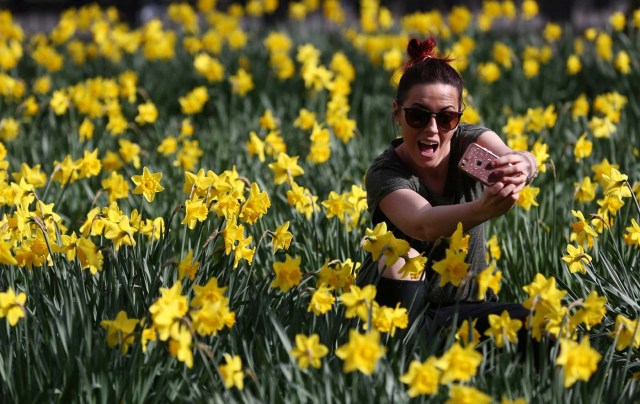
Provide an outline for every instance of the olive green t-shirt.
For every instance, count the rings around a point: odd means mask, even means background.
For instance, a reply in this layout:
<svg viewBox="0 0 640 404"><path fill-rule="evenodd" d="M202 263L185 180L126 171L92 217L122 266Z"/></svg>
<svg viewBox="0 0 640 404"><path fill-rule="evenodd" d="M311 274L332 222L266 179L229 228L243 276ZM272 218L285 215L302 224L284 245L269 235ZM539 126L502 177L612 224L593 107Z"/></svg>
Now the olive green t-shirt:
<svg viewBox="0 0 640 404"><path fill-rule="evenodd" d="M458 163L467 146L489 129L478 125L460 124L452 138L447 179L443 195L436 193L418 179L396 153L395 149L403 142L402 138L394 139L386 150L371 163L366 175L367 201L373 224L384 221L396 237L407 240L412 247L430 258L425 267L425 281L427 285L427 303L440 304L451 304L456 301L467 302L477 301L477 286L474 275L471 281L461 286L461 290L449 283L443 287L439 286L441 276L430 268L432 264L444 258L447 245L446 241L441 243L431 252L434 242L413 239L402 232L390 221L378 207L381 200L391 192L401 189L410 189L420 194L433 206L457 204L468 202L478 199L483 191L483 184L466 175L457 168ZM486 268L486 250L484 238L484 226L482 224L470 229L464 229L470 236L466 261L470 264L469 270L475 275ZM486 300L495 300L495 295L491 294Z"/></svg>

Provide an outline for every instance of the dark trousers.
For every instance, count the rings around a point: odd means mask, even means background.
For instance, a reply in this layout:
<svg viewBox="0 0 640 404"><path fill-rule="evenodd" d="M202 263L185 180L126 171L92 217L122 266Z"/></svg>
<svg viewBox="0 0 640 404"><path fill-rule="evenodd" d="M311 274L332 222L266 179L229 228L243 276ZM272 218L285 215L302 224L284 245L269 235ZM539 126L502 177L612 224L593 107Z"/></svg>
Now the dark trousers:
<svg viewBox="0 0 640 404"><path fill-rule="evenodd" d="M457 304L445 305L427 304L426 287L425 282L402 280L395 280L381 277L378 282L377 287L376 301L381 305L395 307L397 303L408 310L410 324L419 319L423 322L422 328L429 330L440 328L458 327L466 320L477 320L475 327L478 332L482 335L489 326L488 318L490 314L500 315L506 310L512 319L519 319L524 323L518 335L519 343L525 342L529 338L525 326L530 311L517 303L479 302L462 302ZM420 317L421 312L425 315Z"/></svg>

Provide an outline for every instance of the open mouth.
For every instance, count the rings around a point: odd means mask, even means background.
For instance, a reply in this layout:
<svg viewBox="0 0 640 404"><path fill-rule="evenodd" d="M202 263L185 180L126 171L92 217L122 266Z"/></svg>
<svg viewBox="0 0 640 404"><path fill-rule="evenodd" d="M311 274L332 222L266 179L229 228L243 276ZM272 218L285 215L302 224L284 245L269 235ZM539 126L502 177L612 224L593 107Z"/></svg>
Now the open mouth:
<svg viewBox="0 0 640 404"><path fill-rule="evenodd" d="M434 154L438 147L438 143L437 142L429 141L419 141L418 144L419 149L422 155L426 156L430 156Z"/></svg>

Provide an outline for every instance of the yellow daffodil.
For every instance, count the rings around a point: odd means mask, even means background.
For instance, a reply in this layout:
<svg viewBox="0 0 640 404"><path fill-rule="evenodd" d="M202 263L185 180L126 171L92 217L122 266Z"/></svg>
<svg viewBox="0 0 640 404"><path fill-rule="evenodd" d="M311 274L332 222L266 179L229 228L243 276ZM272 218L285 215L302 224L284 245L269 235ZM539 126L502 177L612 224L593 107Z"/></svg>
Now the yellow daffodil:
<svg viewBox="0 0 640 404"><path fill-rule="evenodd" d="M477 318L471 321L468 319L463 321L461 325L459 326L455 336L456 341L460 342L464 346L471 345L475 346L480 343L480 333L476 329Z"/></svg>
<svg viewBox="0 0 640 404"><path fill-rule="evenodd" d="M356 370L366 375L371 375L374 373L378 360L385 355L386 348L380 344L380 335L376 330L365 334L361 334L356 330L351 329L349 333L349 340L346 344L339 346L336 350L336 355L344 361L343 369L344 373L349 373Z"/></svg>
<svg viewBox="0 0 640 404"><path fill-rule="evenodd" d="M486 256L487 261L495 260L496 261L500 260L502 253L498 239L497 235L493 234L487 241L487 258Z"/></svg>
<svg viewBox="0 0 640 404"><path fill-rule="evenodd" d="M512 344L516 344L518 341L517 331L522 327L523 323L521 320L511 318L508 311L504 310L499 316L495 314L491 314L488 316L489 324L489 328L485 331L484 335L493 338L497 347L500 348L504 346L506 342Z"/></svg>
<svg viewBox="0 0 640 404"><path fill-rule="evenodd" d="M530 296L523 304L523 306L528 309L532 309L533 307L534 300L545 300L551 304L560 304L562 298L566 295L567 291L558 290L556 286L556 280L552 275L547 279L544 275L537 273L534 278L533 282L523 287L523 290Z"/></svg>
<svg viewBox="0 0 640 404"><path fill-rule="evenodd" d="M6 142L14 140L18 136L20 129L20 124L16 119L10 118L4 118L0 120L0 140Z"/></svg>
<svg viewBox="0 0 640 404"><path fill-rule="evenodd" d="M539 205L535 198L536 198L540 191L540 188L529 186L524 187L520 192L519 197L516 204L521 207L526 211L530 210L532 206L539 206Z"/></svg>
<svg viewBox="0 0 640 404"><path fill-rule="evenodd" d="M596 190L598 186L598 183L592 183L591 178L587 176L582 181L578 183L574 182L575 193L574 194L575 199L580 203L585 203L590 202L594 200L596 195Z"/></svg>
<svg viewBox="0 0 640 404"><path fill-rule="evenodd" d="M48 94L51 89L51 77L49 76L39 76L34 82L33 87L33 91L37 94Z"/></svg>
<svg viewBox="0 0 640 404"><path fill-rule="evenodd" d="M325 313L331 309L335 301L335 297L333 296L332 289L326 285L320 285L312 295L310 302L307 309L308 312L312 312L316 315L319 316Z"/></svg>
<svg viewBox="0 0 640 404"><path fill-rule="evenodd" d="M640 347L640 332L638 329L638 319L632 320L619 313L616 318L613 330L608 335L616 340L616 350L620 351L629 347L632 346L636 348Z"/></svg>
<svg viewBox="0 0 640 404"><path fill-rule="evenodd" d="M316 115L314 112L310 111L305 108L301 108L298 116L294 122L294 126L303 130L308 130L313 128L316 123Z"/></svg>
<svg viewBox="0 0 640 404"><path fill-rule="evenodd" d="M591 347L589 341L589 337L584 337L580 343L564 338L560 340L560 354L556 360L556 365L562 366L564 371L564 387L567 388L572 386L578 380L588 381L591 376L597 369L597 365L602 357L600 353Z"/></svg>
<svg viewBox="0 0 640 404"><path fill-rule="evenodd" d="M139 168L140 164L140 159L139 155L141 151L140 146L132 142L125 139L122 139L118 141L119 146L118 153L125 163L133 163L134 168Z"/></svg>
<svg viewBox="0 0 640 404"><path fill-rule="evenodd" d="M273 115L272 111L268 109L266 109L263 114L259 119L259 124L261 128L268 130L273 130L277 128L277 123L275 118Z"/></svg>
<svg viewBox="0 0 640 404"><path fill-rule="evenodd" d="M185 201L185 217L181 223L187 225L190 229L194 229L197 222L203 222L207 219L208 213L208 209L204 202L201 198L196 198Z"/></svg>
<svg viewBox="0 0 640 404"><path fill-rule="evenodd" d="M166 157L170 156L176 152L178 148L178 142L176 136L166 136L158 146L156 150L161 154Z"/></svg>
<svg viewBox="0 0 640 404"><path fill-rule="evenodd" d="M241 260L245 260L250 265L252 264L254 255L256 250L256 247L251 248L249 247L253 241L253 236L245 237L243 233L238 240L238 244L234 246L233 250L234 252L234 259L232 268L235 269L237 268ZM291 281L291 279L294 275L292 273L288 273L288 277L287 281ZM282 283L283 286L286 282Z"/></svg>
<svg viewBox="0 0 640 404"><path fill-rule="evenodd" d="M224 67L218 59L212 57L205 53L200 53L202 54L197 55L193 62L193 65L198 73L199 74L206 78L209 83L213 83L221 81L224 79Z"/></svg>
<svg viewBox="0 0 640 404"><path fill-rule="evenodd" d="M293 239L293 235L288 229L291 222L287 221L282 224L275 229L272 233L272 241L274 253L280 249L288 250L289 247Z"/></svg>
<svg viewBox="0 0 640 404"><path fill-rule="evenodd" d="M450 11L448 17L449 26L452 32L456 34L462 34L470 25L473 19L473 15L471 11L465 6L453 6Z"/></svg>
<svg viewBox="0 0 640 404"><path fill-rule="evenodd" d="M484 63L479 64L477 73L480 80L486 83L492 83L496 81L500 78L501 72L500 74L500 69L496 63L492 62L488 62Z"/></svg>
<svg viewBox="0 0 640 404"><path fill-rule="evenodd" d="M239 68L235 75L230 76L230 80L232 87L232 91L242 97L246 95L250 91L254 89L254 84L252 75L242 68Z"/></svg>
<svg viewBox="0 0 640 404"><path fill-rule="evenodd" d="M24 306L26 302L27 296L24 292L20 292L17 296L12 288L11 287L5 292L0 292L0 318L6 317L9 324L12 327L16 325L20 318L24 318L27 314Z"/></svg>
<svg viewBox="0 0 640 404"><path fill-rule="evenodd" d="M150 306L149 311L151 314L154 327L158 332L160 340L165 341L169 339L172 327L182 317L188 312L187 296L181 295L181 283L176 281L171 288L160 288L161 296Z"/></svg>
<svg viewBox="0 0 640 404"><path fill-rule="evenodd" d="M571 230L572 230L570 238L571 241L575 241L579 244L583 246L588 246L588 248L593 248L594 239L598 237L597 233L586 220L582 212L581 211L571 210L572 215L578 219L578 221L571 224Z"/></svg>
<svg viewBox="0 0 640 404"><path fill-rule="evenodd" d="M128 318L128 317L125 311L121 310L114 320L104 320L100 323L103 328L107 330L107 338L106 336L107 345L111 348L120 345L122 354L127 353L130 345L134 342L135 338L134 330L140 321L134 318Z"/></svg>
<svg viewBox="0 0 640 404"><path fill-rule="evenodd" d="M142 194L148 202L152 202L155 198L155 194L164 190L164 187L160 186L160 181L162 177L162 172L153 173L145 166L143 169L143 175L135 175L130 178L136 186L132 193L136 195Z"/></svg>
<svg viewBox="0 0 640 404"><path fill-rule="evenodd" d="M572 54L568 57L566 64L566 70L569 75L575 75L581 71L582 69L582 64L578 55Z"/></svg>
<svg viewBox="0 0 640 404"><path fill-rule="evenodd" d="M574 327L581 323L585 325L586 329L590 330L592 326L600 324L604 317L607 311L605 306L606 306L608 299L604 296L599 296L595 290L590 292L587 298L582 303L579 310L577 310L571 318L571 325Z"/></svg>
<svg viewBox="0 0 640 404"><path fill-rule="evenodd" d="M369 310L371 310L376 296L376 289L374 285L367 285L362 288L352 285L348 292L343 292L340 298L341 302L346 306L345 318L353 318L357 316L366 321L369 316Z"/></svg>
<svg viewBox="0 0 640 404"><path fill-rule="evenodd" d="M631 226L625 228L626 232L623 236L625 243L629 246L640 247L640 226L635 218L631 218Z"/></svg>
<svg viewBox="0 0 640 404"><path fill-rule="evenodd" d="M580 160L590 156L592 151L593 145L591 141L587 139L587 134L585 131L578 139L574 148L574 154L576 162L580 161Z"/></svg>
<svg viewBox="0 0 640 404"><path fill-rule="evenodd" d="M585 117L588 115L590 107L586 94L583 93L575 100L572 106L572 117L574 121L581 117Z"/></svg>
<svg viewBox="0 0 640 404"><path fill-rule="evenodd" d="M275 262L273 265L273 270L276 277L269 287L274 288L279 288L283 292L287 292L293 287L299 284L301 280L302 274L300 269L301 257L292 257L287 254L284 262Z"/></svg>
<svg viewBox="0 0 640 404"><path fill-rule="evenodd" d="M97 272L102 270L103 262L103 255L99 248L95 245L91 239L83 237L78 239L76 244L77 254L82 269L88 269L94 276Z"/></svg>
<svg viewBox="0 0 640 404"><path fill-rule="evenodd" d="M270 163L269 167L274 173L274 183L277 185L284 183L286 180L290 185L295 177L304 174L304 169L297 164L298 156L289 157L285 152L278 154L276 162Z"/></svg>
<svg viewBox="0 0 640 404"><path fill-rule="evenodd" d="M170 354L175 357L180 361L185 363L188 368L193 368L193 363L192 340L193 339L191 331L185 325L175 323L172 329L171 338L168 346Z"/></svg>
<svg viewBox="0 0 640 404"><path fill-rule="evenodd" d="M603 32L601 32L597 35L595 43L597 54L602 60L606 61L610 61L613 57L613 45L611 36Z"/></svg>
<svg viewBox="0 0 640 404"><path fill-rule="evenodd" d="M319 336L318 334L313 334L309 336L302 334L297 334L295 338L296 347L291 350L290 355L295 358L298 365L301 369L306 369L310 366L316 368L320 368L322 358L327 355L329 351L328 347L320 343Z"/></svg>
<svg viewBox="0 0 640 404"><path fill-rule="evenodd" d="M489 404L493 402L492 397L474 387L456 384L451 386L449 392L449 400L445 403L449 404L460 403ZM527 0L525 0L526 4Z"/></svg>
<svg viewBox="0 0 640 404"><path fill-rule="evenodd" d="M548 22L545 26L543 33L543 37L549 42L556 42L561 38L562 34L562 27L556 23Z"/></svg>
<svg viewBox="0 0 640 404"><path fill-rule="evenodd" d="M228 298L221 296L216 299L207 298L200 300L196 308L189 312L190 316L193 321L193 328L200 336L216 335L225 328L232 328L236 321L236 313L230 310Z"/></svg>
<svg viewBox="0 0 640 404"><path fill-rule="evenodd" d="M497 270L495 261L492 261L490 265L484 270L479 273L476 278L476 281L478 285L478 294L477 296L479 300L484 300L488 289L492 290L494 294L498 294L501 286L502 272Z"/></svg>
<svg viewBox="0 0 640 404"><path fill-rule="evenodd" d="M432 269L440 275L440 287L444 287L448 282L455 286L459 286L462 280L467 276L467 272L470 265L465 261L466 257L466 253L447 249L445 254L445 258L433 264Z"/></svg>
<svg viewBox="0 0 640 404"><path fill-rule="evenodd" d="M138 106L138 114L135 119L138 124L143 125L149 123L154 123L158 116L158 112L156 107L153 103L149 101L149 102L139 105Z"/></svg>
<svg viewBox="0 0 640 404"><path fill-rule="evenodd" d="M365 231L365 235L361 243L362 248L366 251L371 253L374 261L376 261L382 256L383 249L390 238L394 235L387 230L386 222L381 221L372 229L367 228Z"/></svg>
<svg viewBox="0 0 640 404"><path fill-rule="evenodd" d="M616 11L609 17L609 21L612 27L615 31L622 31L626 27L627 23L625 15L620 11Z"/></svg>
<svg viewBox="0 0 640 404"><path fill-rule="evenodd" d="M628 176L625 174L623 174L615 168L611 168L609 172L602 174L602 180L603 186L605 190L605 195L615 197L619 199L631 197L631 191L628 185Z"/></svg>
<svg viewBox="0 0 640 404"><path fill-rule="evenodd" d="M236 355L232 356L224 353L225 363L220 365L218 368L224 382L225 387L228 389L235 387L239 390L242 390L244 387L244 375L242 367L242 361L240 357Z"/></svg>
<svg viewBox="0 0 640 404"><path fill-rule="evenodd" d="M464 234L463 229L462 223L458 222L456 229L452 235L449 239L449 249L455 252L461 252L468 253L468 246L470 235L468 234Z"/></svg>
<svg viewBox="0 0 640 404"><path fill-rule="evenodd" d="M351 285L354 283L355 279L354 275L361 263L354 264L351 259L347 259L343 263L335 260L330 262L328 259L318 273L318 277L317 282L318 286L328 285L335 290L351 291ZM367 292L372 292L375 296L375 291L369 290Z"/></svg>
<svg viewBox="0 0 640 404"><path fill-rule="evenodd" d="M407 310L406 308L400 307L399 302L395 308L385 306L381 306L374 310L373 311L373 321L372 321L374 328L378 331L387 333L392 337L394 336L397 329L403 329L407 328L409 320Z"/></svg>
<svg viewBox="0 0 640 404"><path fill-rule="evenodd" d="M412 279L419 279L424 270L425 266L427 262L427 258L421 254L411 257L405 257L404 259L405 263L398 272L402 278L409 277Z"/></svg>
<svg viewBox="0 0 640 404"><path fill-rule="evenodd" d="M108 177L102 180L101 184L102 184L103 189L107 190L109 197L109 204L119 199L128 197L130 188L129 184L122 175L114 171L112 171Z"/></svg>
<svg viewBox="0 0 640 404"><path fill-rule="evenodd" d="M616 55L614 62L614 66L621 74L626 75L630 73L632 69L631 64L631 59L629 55L625 50L620 50Z"/></svg>
<svg viewBox="0 0 640 404"><path fill-rule="evenodd" d="M540 68L540 64L537 60L529 58L525 58L522 65L523 67L523 72L526 78L531 78L535 77L539 74Z"/></svg>
<svg viewBox="0 0 640 404"><path fill-rule="evenodd" d="M437 358L434 364L442 373L440 383L448 384L454 381L469 381L472 377L476 375L478 368L482 361L483 357L481 353L477 351L474 346L470 344L463 348L459 343L454 343L442 356Z"/></svg>
<svg viewBox="0 0 640 404"><path fill-rule="evenodd" d="M415 360L411 361L408 371L400 376L399 380L403 383L408 385L409 389L407 393L411 398L421 395L431 395L438 392L439 382L441 372L435 365L435 357L432 356L423 362Z"/></svg>
<svg viewBox="0 0 640 404"><path fill-rule="evenodd" d="M194 296L190 303L191 307L195 307L198 308L203 306L208 303L214 303L219 301L223 301L227 298L223 295L228 287L221 287L218 285L218 281L216 277L211 277L204 286L196 285L193 286L194 292Z"/></svg>
<svg viewBox="0 0 640 404"><path fill-rule="evenodd" d="M54 91L53 95L49 104L54 111L56 115L60 115L64 114L67 110L70 102L68 97L63 90L58 90Z"/></svg>
<svg viewBox="0 0 640 404"><path fill-rule="evenodd" d="M178 100L181 107L181 112L186 115L193 115L198 113L202 111L205 105L210 98L206 87L200 86L195 88L188 93L184 96L179 98Z"/></svg>
<svg viewBox="0 0 640 404"><path fill-rule="evenodd" d="M190 248L187 254L179 263L178 266L178 279L181 280L187 275L191 281L193 281L199 267L199 262L193 260L193 250Z"/></svg>
<svg viewBox="0 0 640 404"><path fill-rule="evenodd" d="M93 135L95 126L89 118L85 118L82 122L78 130L78 133L81 141L89 140L93 138Z"/></svg>
<svg viewBox="0 0 640 404"><path fill-rule="evenodd" d="M252 181L250 188L250 194L240 209L239 219L244 222L250 224L254 224L258 219L266 214L271 204L270 198L266 192L260 190L258 184Z"/></svg>
<svg viewBox="0 0 640 404"><path fill-rule="evenodd" d="M267 135L264 140L264 144L265 152L270 155L276 158L282 153L286 153L286 144L283 139L280 135L279 130L271 130Z"/></svg>
<svg viewBox="0 0 640 404"><path fill-rule="evenodd" d="M78 171L78 179L87 178L97 176L100 172L102 168L102 163L97 154L99 149L95 149L91 152L84 150L83 153L83 157L76 162L76 166Z"/></svg>

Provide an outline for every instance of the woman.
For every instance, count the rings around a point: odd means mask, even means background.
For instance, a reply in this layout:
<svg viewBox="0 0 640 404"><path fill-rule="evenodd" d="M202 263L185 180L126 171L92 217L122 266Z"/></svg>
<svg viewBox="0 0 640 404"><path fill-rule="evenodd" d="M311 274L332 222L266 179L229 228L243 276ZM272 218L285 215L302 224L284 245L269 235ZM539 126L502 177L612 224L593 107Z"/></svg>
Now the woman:
<svg viewBox="0 0 640 404"><path fill-rule="evenodd" d="M431 264L443 258L447 243L436 243L439 238L452 236L459 222L470 236L467 258L472 274L476 275L486 267L484 232L484 222L508 212L516 203L519 193L536 175L537 165L534 156L527 152L513 152L495 132L481 126L460 124L463 108L462 97L463 83L461 77L449 64L451 59L441 57L435 50L436 42L432 37L422 42L413 38L408 45L409 60L398 86L396 98L393 103L393 122L400 127L403 136L392 141L388 149L373 161L366 175L366 186L369 207L374 225L384 220L396 237L407 240L411 246L409 257L422 253L430 258L424 271L425 279L418 280L402 279L398 271L404 264L403 258L386 268L383 259L379 262L377 278L377 302L394 308L397 302L409 309L409 316L413 321L426 308L425 319L429 325L433 321L442 325L450 324L453 319L477 318L479 331L487 327L487 316L492 313L499 314L506 309L514 317L524 319L529 312L519 304L498 304L493 294L478 300L475 276L459 288L449 284L439 288L439 275L431 269ZM500 156L491 162L493 185L486 186L461 172L457 167L460 158L472 141Z"/></svg>

